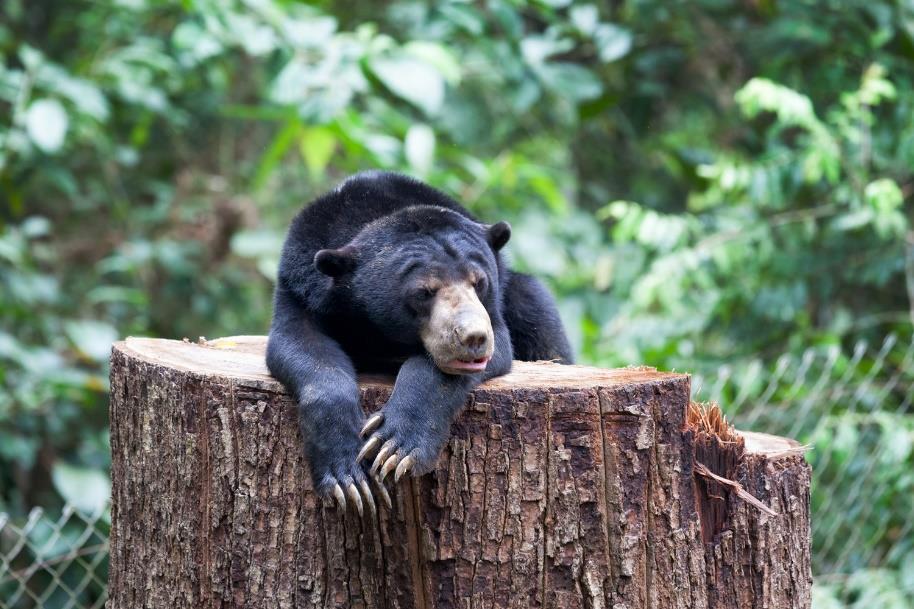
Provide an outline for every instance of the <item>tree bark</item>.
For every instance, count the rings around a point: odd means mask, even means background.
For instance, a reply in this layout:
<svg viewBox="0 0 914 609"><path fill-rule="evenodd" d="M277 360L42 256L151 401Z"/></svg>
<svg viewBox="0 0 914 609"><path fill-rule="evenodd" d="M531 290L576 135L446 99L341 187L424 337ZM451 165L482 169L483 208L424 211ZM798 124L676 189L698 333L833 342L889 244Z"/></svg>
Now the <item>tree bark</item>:
<svg viewBox="0 0 914 609"><path fill-rule="evenodd" d="M392 511L380 507L377 519L343 516L313 494L297 428L294 403L264 368L264 337L236 337L200 343L133 338L115 345L112 356L110 406L113 492L109 609L374 607L427 608L804 608L810 605L809 468L795 442L770 436L733 432L740 442L715 440L716 432L686 420L690 377L642 368L611 370L515 361L513 373L478 387L452 429L452 436L433 473L397 484ZM391 391L391 379L365 378L360 383L366 413L381 407ZM752 494L763 506L752 505L738 495ZM719 482L711 473L741 486Z"/></svg>

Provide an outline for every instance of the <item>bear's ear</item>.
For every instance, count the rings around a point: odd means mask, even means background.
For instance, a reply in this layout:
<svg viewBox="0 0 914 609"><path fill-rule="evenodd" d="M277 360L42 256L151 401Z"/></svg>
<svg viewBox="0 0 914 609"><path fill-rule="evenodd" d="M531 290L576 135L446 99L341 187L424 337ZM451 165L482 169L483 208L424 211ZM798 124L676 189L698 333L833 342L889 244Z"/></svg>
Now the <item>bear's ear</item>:
<svg viewBox="0 0 914 609"><path fill-rule="evenodd" d="M507 243L511 235L511 227L507 222L502 221L489 226L487 230L487 239L493 250L498 251Z"/></svg>
<svg viewBox="0 0 914 609"><path fill-rule="evenodd" d="M315 254L314 261L315 267L322 273L331 277L339 277L353 270L356 265L356 251L353 246L349 245L338 249L324 249L320 250Z"/></svg>

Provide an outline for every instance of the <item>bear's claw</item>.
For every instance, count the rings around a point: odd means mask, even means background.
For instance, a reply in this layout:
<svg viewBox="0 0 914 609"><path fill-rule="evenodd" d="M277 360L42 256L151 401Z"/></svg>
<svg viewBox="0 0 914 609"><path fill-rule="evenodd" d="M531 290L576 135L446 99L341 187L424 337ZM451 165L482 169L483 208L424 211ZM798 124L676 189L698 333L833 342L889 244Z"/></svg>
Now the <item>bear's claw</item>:
<svg viewBox="0 0 914 609"><path fill-rule="evenodd" d="M391 497L383 483L375 478L373 478L382 498L387 507L388 511L389 510L393 509Z"/></svg>
<svg viewBox="0 0 914 609"><path fill-rule="evenodd" d="M358 512L360 517L364 517L363 504L359 491L355 484L350 482L347 487L346 492L349 498L353 502Z"/></svg>
<svg viewBox="0 0 914 609"><path fill-rule="evenodd" d="M394 479L395 483L399 481L402 476L411 468L415 461L411 455L407 455L406 457L402 459L396 467L394 475Z"/></svg>
<svg viewBox="0 0 914 609"><path fill-rule="evenodd" d="M368 507L372 519L376 516L377 512L376 505L374 499L367 481L363 479L358 483L364 500Z"/></svg>
<svg viewBox="0 0 914 609"><path fill-rule="evenodd" d="M345 512L346 508L346 501L345 496L342 489L337 482L332 489L332 493L341 511Z"/></svg>
<svg viewBox="0 0 914 609"><path fill-rule="evenodd" d="M437 458L447 440L448 426L438 424L428 417L418 413L414 404L392 399L364 425L362 432L370 431L358 453L357 461L362 462L374 458L367 472L381 487L390 475L395 485L405 475L418 476L434 469Z"/></svg>
<svg viewBox="0 0 914 609"><path fill-rule="evenodd" d="M400 459L399 453L394 453L385 461L383 466L379 474L379 479L382 483L386 477L397 465Z"/></svg>
<svg viewBox="0 0 914 609"><path fill-rule="evenodd" d="M377 412L369 417L359 434L362 439L379 427L384 418L383 413Z"/></svg>
<svg viewBox="0 0 914 609"><path fill-rule="evenodd" d="M387 505L387 509L390 510L394 509L393 501L390 500L390 493L387 492L387 487L385 487L383 482L379 482L376 477L374 480L378 487L378 490L381 491L381 497Z"/></svg>
<svg viewBox="0 0 914 609"><path fill-rule="evenodd" d="M381 438L374 436L366 442L356 457L356 461L359 462L369 454L381 443Z"/></svg>
<svg viewBox="0 0 914 609"><path fill-rule="evenodd" d="M360 517L364 517L365 505L367 505L370 518L374 519L377 514L376 503L368 479L364 476L357 476L359 480L354 480L355 476L346 476L342 478L329 477L326 494L333 497L341 513L345 513L347 507L354 506ZM385 504L391 509L392 503L390 497L386 489L382 485L378 485L378 490Z"/></svg>
<svg viewBox="0 0 914 609"><path fill-rule="evenodd" d="M390 439L382 445L376 456L370 469L370 474L376 474L378 470L385 462L388 457L394 450L397 442L393 439ZM372 439L376 439L381 440L375 435Z"/></svg>

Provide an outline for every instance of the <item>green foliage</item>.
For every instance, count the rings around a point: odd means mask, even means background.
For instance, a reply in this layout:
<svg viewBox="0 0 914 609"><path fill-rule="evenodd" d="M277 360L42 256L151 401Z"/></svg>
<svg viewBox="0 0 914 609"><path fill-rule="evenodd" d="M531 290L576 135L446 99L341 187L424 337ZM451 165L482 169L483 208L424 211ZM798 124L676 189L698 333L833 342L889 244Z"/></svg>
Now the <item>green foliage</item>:
<svg viewBox="0 0 914 609"><path fill-rule="evenodd" d="M284 229L299 206L353 171L376 167L408 171L450 192L487 220L508 219L516 229L509 250L517 267L539 274L552 286L582 361L602 365L648 364L710 376L725 363L743 380L732 396L751 395L757 380L778 374L778 356L811 347L849 351L856 340L910 333L914 264L911 197L914 192L914 13L906 4L885 1L755 3L629 0L615 4L528 0L367 3L277 0L121 0L117 2L5 0L0 6L0 510L15 512L76 497L73 488L102 488L89 472L107 468L106 357L111 339L134 333L176 338L266 332L271 288ZM818 401L810 406L822 425L795 430L802 440L856 460L858 443L893 443L877 469L893 503L910 494L909 416L900 409L862 420ZM820 606L854 597L853 579L821 587ZM891 591L906 581L901 554L876 573ZM765 418L769 431L791 430L780 420ZM826 552L816 568L840 568ZM846 519L834 535L848 535Z"/></svg>

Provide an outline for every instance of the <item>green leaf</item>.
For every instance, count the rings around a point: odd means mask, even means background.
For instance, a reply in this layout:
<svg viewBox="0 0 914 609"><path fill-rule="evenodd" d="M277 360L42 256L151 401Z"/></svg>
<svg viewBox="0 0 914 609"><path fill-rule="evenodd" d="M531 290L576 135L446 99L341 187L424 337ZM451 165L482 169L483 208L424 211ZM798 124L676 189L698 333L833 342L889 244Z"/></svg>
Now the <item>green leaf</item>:
<svg viewBox="0 0 914 609"><path fill-rule="evenodd" d="M231 244L231 251L241 257L253 259L259 272L271 281L275 281L278 274L279 259L283 243L283 236L282 232L266 229L241 231L232 237Z"/></svg>
<svg viewBox="0 0 914 609"><path fill-rule="evenodd" d="M265 277L271 281L275 282L278 276L279 264L279 260L278 256L274 258L267 257L259 258L256 265L259 272Z"/></svg>
<svg viewBox="0 0 914 609"><path fill-rule="evenodd" d="M592 72L577 64L567 63L549 63L541 66L538 71L546 86L558 94L578 102L589 100L599 97L603 90L601 82Z"/></svg>
<svg viewBox="0 0 914 609"><path fill-rule="evenodd" d="M32 239L46 236L50 233L51 227L51 223L47 218L40 216L31 216L23 221L20 226L20 229L27 238Z"/></svg>
<svg viewBox="0 0 914 609"><path fill-rule="evenodd" d="M294 45L304 48L319 48L330 43L337 28L337 22L335 18L327 16L311 16L303 19L291 19L287 17L282 26L286 36Z"/></svg>
<svg viewBox="0 0 914 609"><path fill-rule="evenodd" d="M864 192L865 201L877 212L885 212L892 211L899 208L902 204L904 199L904 195L894 180L888 178L884 178L873 181L866 186Z"/></svg>
<svg viewBox="0 0 914 609"><path fill-rule="evenodd" d="M371 70L377 77L392 93L416 106L429 115L435 115L441 108L444 100L445 86L445 79L439 70L424 61L405 55L395 55L395 56L372 58L369 63Z"/></svg>
<svg viewBox="0 0 914 609"><path fill-rule="evenodd" d="M55 488L61 497L80 511L86 513L94 514L102 511L111 495L111 487L109 479L103 472L93 469L71 465L64 462L56 462L52 470L52 480Z"/></svg>
<svg viewBox="0 0 914 609"><path fill-rule="evenodd" d="M67 321L64 326L66 335L81 354L97 361L107 361L110 355L112 344L118 339L119 335L116 329L108 323L94 320Z"/></svg>
<svg viewBox="0 0 914 609"><path fill-rule="evenodd" d="M223 47L219 40L209 34L195 22L183 22L176 27L172 35L172 41L176 48L185 52L190 63L198 63L217 55L223 51Z"/></svg>
<svg viewBox="0 0 914 609"><path fill-rule="evenodd" d="M259 22L250 16L242 14L230 14L226 16L230 30L248 54L255 57L265 55L273 51L278 46L278 39L272 28Z"/></svg>
<svg viewBox="0 0 914 609"><path fill-rule="evenodd" d="M453 24L465 30L474 36L478 36L482 34L485 28L485 21L478 11L471 6L457 4L441 3L438 9L443 16Z"/></svg>
<svg viewBox="0 0 914 609"><path fill-rule="evenodd" d="M895 466L904 466L914 450L914 434L911 429L904 425L904 420L890 415L881 417L882 430L884 437L882 441L885 448L882 453L880 460L881 464L886 467Z"/></svg>
<svg viewBox="0 0 914 609"><path fill-rule="evenodd" d="M812 606L818 609L846 609L846 605L839 599L839 592L836 586L824 584L817 582L813 585L812 592Z"/></svg>
<svg viewBox="0 0 914 609"><path fill-rule="evenodd" d="M523 20L518 11L509 1L503 0L491 0L487 6L497 22L510 39L519 39L523 33Z"/></svg>
<svg viewBox="0 0 914 609"><path fill-rule="evenodd" d="M591 4L580 5L572 6L569 11L569 15L573 24L577 29L586 34L593 34L596 30L599 20L599 15L597 7Z"/></svg>
<svg viewBox="0 0 914 609"><path fill-rule="evenodd" d="M573 41L567 38L556 38L555 36L537 35L524 38L521 43L521 52L524 59L529 65L535 68L541 66L549 57L570 51L574 46Z"/></svg>
<svg viewBox="0 0 914 609"><path fill-rule="evenodd" d="M627 55L631 49L632 45L632 35L628 30L612 24L601 24L596 30L594 34L594 39L599 51L600 59L607 63L615 61Z"/></svg>
<svg viewBox="0 0 914 609"><path fill-rule="evenodd" d="M425 41L412 41L403 46L403 52L425 62L437 69L448 84L455 84L459 82L461 75L461 68L457 59L451 51L442 45Z"/></svg>
<svg viewBox="0 0 914 609"><path fill-rule="evenodd" d="M811 100L806 96L765 78L753 78L735 94L735 98L745 116L752 118L765 111L775 113L781 122L791 125L800 125L808 127L820 124L815 114Z"/></svg>
<svg viewBox="0 0 914 609"><path fill-rule="evenodd" d="M870 223L874 220L875 214L871 208L864 208L836 216L832 226L839 231L852 231L862 227Z"/></svg>
<svg viewBox="0 0 914 609"><path fill-rule="evenodd" d="M246 258L257 258L266 256L278 258L283 244L283 236L280 232L267 229L260 229L256 230L244 230L234 235L231 240L231 251L237 255Z"/></svg>
<svg viewBox="0 0 914 609"><path fill-rule="evenodd" d="M405 140L405 154L408 162L415 172L420 176L426 176L429 172L433 164L436 144L435 133L431 128L423 124L412 125L408 131Z"/></svg>
<svg viewBox="0 0 914 609"><path fill-rule="evenodd" d="M20 359L23 349L15 337L5 332L0 331L0 358L11 359Z"/></svg>
<svg viewBox="0 0 914 609"><path fill-rule="evenodd" d="M301 153L312 180L317 180L322 176L336 148L337 142L336 136L330 128L317 126L303 129L299 142Z"/></svg>
<svg viewBox="0 0 914 609"><path fill-rule="evenodd" d="M50 153L57 152L62 146L65 140L69 122L67 114L60 102L53 99L40 99L33 102L29 107L26 114L26 129L29 136L36 146L45 152Z"/></svg>

